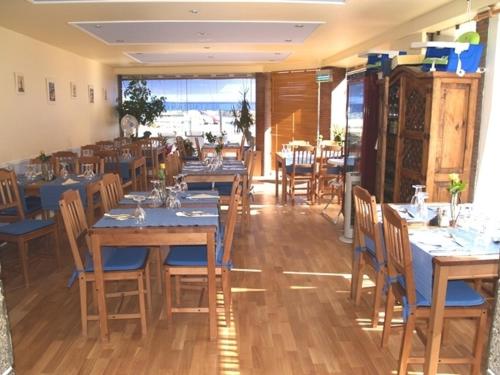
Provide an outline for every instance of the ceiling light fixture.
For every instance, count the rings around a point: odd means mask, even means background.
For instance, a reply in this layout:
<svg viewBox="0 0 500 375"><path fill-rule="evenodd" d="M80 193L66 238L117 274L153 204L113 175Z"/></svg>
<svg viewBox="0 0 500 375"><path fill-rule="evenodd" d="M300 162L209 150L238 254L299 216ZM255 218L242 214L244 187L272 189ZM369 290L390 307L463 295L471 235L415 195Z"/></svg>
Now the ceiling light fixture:
<svg viewBox="0 0 500 375"><path fill-rule="evenodd" d="M281 55L281 53L280 52L276 52L273 54L277 55Z"/></svg>
<svg viewBox="0 0 500 375"><path fill-rule="evenodd" d="M205 36L208 34L205 32L197 32L197 35L201 36Z"/></svg>
<svg viewBox="0 0 500 375"><path fill-rule="evenodd" d="M125 41L121 39L118 39L114 41L117 43L124 43Z"/></svg>
<svg viewBox="0 0 500 375"><path fill-rule="evenodd" d="M100 29L102 26L103 25L97 24L95 25L94 26L94 27Z"/></svg>
<svg viewBox="0 0 500 375"><path fill-rule="evenodd" d="M292 39L288 39L284 40L286 43L291 43L292 41Z"/></svg>
<svg viewBox="0 0 500 375"><path fill-rule="evenodd" d="M203 48L208 50L209 49L212 47L208 46L204 46Z"/></svg>
<svg viewBox="0 0 500 375"><path fill-rule="evenodd" d="M305 26L302 24L295 24L294 27L297 28L302 28Z"/></svg>
<svg viewBox="0 0 500 375"><path fill-rule="evenodd" d="M191 9L189 12L193 14L199 14L199 10L195 9Z"/></svg>

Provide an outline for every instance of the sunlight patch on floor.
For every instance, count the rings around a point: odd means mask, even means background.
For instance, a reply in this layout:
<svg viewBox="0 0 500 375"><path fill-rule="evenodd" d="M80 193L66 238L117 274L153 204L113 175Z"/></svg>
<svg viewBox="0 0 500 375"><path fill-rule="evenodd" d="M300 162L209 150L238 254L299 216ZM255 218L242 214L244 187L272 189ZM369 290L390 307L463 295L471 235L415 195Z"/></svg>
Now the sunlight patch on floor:
<svg viewBox="0 0 500 375"><path fill-rule="evenodd" d="M315 272L295 271L283 271L283 274L292 275L299 275L320 276L324 276L341 277L350 280L351 278L351 274L345 273L339 273L319 272Z"/></svg>
<svg viewBox="0 0 500 375"><path fill-rule="evenodd" d="M317 287L315 286L305 286L294 285L290 286L290 289L295 290L302 290L313 289L317 289Z"/></svg>
<svg viewBox="0 0 500 375"><path fill-rule="evenodd" d="M232 293L236 293L251 292L264 292L268 289L262 288L248 288L232 287L231 289Z"/></svg>
<svg viewBox="0 0 500 375"><path fill-rule="evenodd" d="M234 317L232 307L230 313L230 325L225 324L218 326L218 351L220 374L227 375L240 375L240 367L238 343L236 336L236 325L234 321ZM225 312L218 312L218 319L225 319Z"/></svg>
<svg viewBox="0 0 500 375"><path fill-rule="evenodd" d="M263 271L259 269L252 269L246 268L248 269L236 268L232 268L231 271L234 272L252 272L256 273L261 272Z"/></svg>

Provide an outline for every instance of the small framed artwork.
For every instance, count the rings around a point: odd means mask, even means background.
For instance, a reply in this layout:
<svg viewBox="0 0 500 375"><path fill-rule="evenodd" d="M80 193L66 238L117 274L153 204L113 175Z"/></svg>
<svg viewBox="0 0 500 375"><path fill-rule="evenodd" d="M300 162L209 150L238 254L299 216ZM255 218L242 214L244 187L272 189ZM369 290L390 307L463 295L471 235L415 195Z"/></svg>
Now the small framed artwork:
<svg viewBox="0 0 500 375"><path fill-rule="evenodd" d="M55 80L52 78L46 78L46 83L47 99L50 105L51 104L55 104L56 100L56 87Z"/></svg>
<svg viewBox="0 0 500 375"><path fill-rule="evenodd" d="M103 90L103 97L106 102L108 99L107 90L105 87Z"/></svg>
<svg viewBox="0 0 500 375"><path fill-rule="evenodd" d="M77 97L77 87L75 82L70 82L70 95L72 99L78 98Z"/></svg>
<svg viewBox="0 0 500 375"><path fill-rule="evenodd" d="M88 88L89 103L94 103L95 97L94 99L95 92L94 94L94 89L92 85L89 85Z"/></svg>
<svg viewBox="0 0 500 375"><path fill-rule="evenodd" d="M21 73L14 73L15 85L15 89L17 94L20 95L24 95L25 93L25 84L24 75Z"/></svg>

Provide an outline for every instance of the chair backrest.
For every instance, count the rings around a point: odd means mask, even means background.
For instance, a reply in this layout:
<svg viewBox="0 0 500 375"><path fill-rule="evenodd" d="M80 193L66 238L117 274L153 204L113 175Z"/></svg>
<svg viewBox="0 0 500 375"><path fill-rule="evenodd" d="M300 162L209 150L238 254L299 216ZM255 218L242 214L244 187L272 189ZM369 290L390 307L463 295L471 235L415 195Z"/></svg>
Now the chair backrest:
<svg viewBox="0 0 500 375"><path fill-rule="evenodd" d="M85 145L80 147L80 156L84 157L91 156L95 156L96 154L99 150L100 149L99 146L95 145Z"/></svg>
<svg viewBox="0 0 500 375"><path fill-rule="evenodd" d="M4 169L0 169L0 210L12 208L16 208L16 214L11 218L15 219L24 220L25 218L24 210L23 205L21 201L18 187L17 182L16 172Z"/></svg>
<svg viewBox="0 0 500 375"><path fill-rule="evenodd" d="M104 160L102 159L98 156L82 156L76 159L76 173L79 174L83 174L85 171L85 167L91 165L92 169L95 174L103 174L104 172Z"/></svg>
<svg viewBox="0 0 500 375"><path fill-rule="evenodd" d="M301 146L295 146L293 149L293 169L295 173L295 166L314 166L316 159L316 148L311 145L305 145Z"/></svg>
<svg viewBox="0 0 500 375"><path fill-rule="evenodd" d="M121 184L120 177L116 174L109 173L104 175L99 183L99 188L104 212L107 212L114 208L118 206L118 202L123 198L123 189Z"/></svg>
<svg viewBox="0 0 500 375"><path fill-rule="evenodd" d="M222 259L224 264L226 264L230 261L232 244L234 235L234 230L236 223L238 208L241 195L242 188L240 184L240 176L238 175L234 177L232 188L232 192L229 205L228 210L224 231L224 240L223 247L224 251Z"/></svg>
<svg viewBox="0 0 500 375"><path fill-rule="evenodd" d="M78 157L77 153L70 151L60 151L58 152L54 152L51 157L51 160L53 163L56 174L59 174L63 165L65 165L69 173L76 173L76 161Z"/></svg>
<svg viewBox="0 0 500 375"><path fill-rule="evenodd" d="M383 204L382 209L385 245L387 253L387 265L389 277L393 280L396 276L400 275L404 277L404 285L398 284L398 289L402 289L408 300L409 305L412 306L416 304L416 292L413 273L412 256L408 232L408 226L406 221L399 216L398 212L387 204Z"/></svg>
<svg viewBox="0 0 500 375"><path fill-rule="evenodd" d="M195 145L198 157L201 161L202 158L202 151L200 146L199 139L198 137L194 137L195 141Z"/></svg>
<svg viewBox="0 0 500 375"><path fill-rule="evenodd" d="M99 141L95 143L97 145L99 150L112 150L116 147L115 146L113 141Z"/></svg>
<svg viewBox="0 0 500 375"><path fill-rule="evenodd" d="M142 156L142 154L141 143L137 142L133 143L131 143L121 144L118 149L119 149L119 155L122 157L126 157L130 156L134 158L138 158Z"/></svg>
<svg viewBox="0 0 500 375"><path fill-rule="evenodd" d="M305 146L310 145L309 141L303 140L295 140L291 141L287 144L293 147L298 146Z"/></svg>
<svg viewBox="0 0 500 375"><path fill-rule="evenodd" d="M326 163L328 159L335 158L340 158L342 155L342 147L336 143L332 144L320 145L320 165L326 167Z"/></svg>
<svg viewBox="0 0 500 375"><path fill-rule="evenodd" d="M131 175L133 186L135 190L144 191L147 189L147 176L146 163L146 159L144 156L139 158L135 159L131 162Z"/></svg>
<svg viewBox="0 0 500 375"><path fill-rule="evenodd" d="M120 155L118 150L99 150L96 155L100 157L103 161L105 164L105 169L110 172L117 173L119 173L119 167Z"/></svg>
<svg viewBox="0 0 500 375"><path fill-rule="evenodd" d="M181 172L182 168L182 160L180 156L178 149L167 156L167 181L168 185L174 184L173 183L173 176L177 175Z"/></svg>
<svg viewBox="0 0 500 375"><path fill-rule="evenodd" d="M248 192L251 189L253 181L253 177L255 166L256 157L257 153L256 152L249 149L249 150L245 151L244 161L247 171L248 176L247 180L248 188Z"/></svg>
<svg viewBox="0 0 500 375"><path fill-rule="evenodd" d="M90 238L88 234L88 228L85 213L79 192L76 190L67 190L62 195L62 197L59 203L60 210L70 246L77 271L83 271L84 267L80 250L79 242L84 238L88 249L90 250L91 248Z"/></svg>
<svg viewBox="0 0 500 375"><path fill-rule="evenodd" d="M129 137L118 137L113 140L115 148L119 148L128 144L132 143L132 139Z"/></svg>
<svg viewBox="0 0 500 375"><path fill-rule="evenodd" d="M376 203L376 199L365 189L359 186L355 186L353 189L354 202L355 206L355 222L357 238L358 243L362 248L366 246L365 236L370 238L374 242L375 248L375 254L378 264L382 264L385 259L380 227L380 223L378 219Z"/></svg>

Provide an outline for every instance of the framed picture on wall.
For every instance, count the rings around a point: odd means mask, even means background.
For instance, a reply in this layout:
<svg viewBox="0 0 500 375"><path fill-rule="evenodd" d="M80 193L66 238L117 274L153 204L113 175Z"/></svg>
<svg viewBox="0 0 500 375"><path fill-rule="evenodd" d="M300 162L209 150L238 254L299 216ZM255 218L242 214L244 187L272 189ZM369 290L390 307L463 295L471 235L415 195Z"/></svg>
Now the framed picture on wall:
<svg viewBox="0 0 500 375"><path fill-rule="evenodd" d="M24 95L25 93L25 84L24 75L21 73L14 73L15 85L15 89L17 94L20 95Z"/></svg>
<svg viewBox="0 0 500 375"><path fill-rule="evenodd" d="M77 97L77 87L75 82L70 82L70 95L72 99L78 98Z"/></svg>
<svg viewBox="0 0 500 375"><path fill-rule="evenodd" d="M51 104L55 104L56 100L56 89L55 80L52 78L46 78L46 83L47 99L50 105Z"/></svg>
<svg viewBox="0 0 500 375"><path fill-rule="evenodd" d="M89 85L88 88L89 103L94 103L95 97L94 99L95 92L94 94L94 89L92 85Z"/></svg>
<svg viewBox="0 0 500 375"><path fill-rule="evenodd" d="M103 97L106 102L108 99L107 89L105 87L103 90Z"/></svg>

